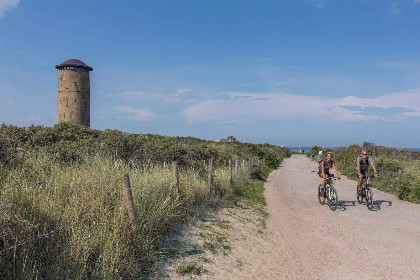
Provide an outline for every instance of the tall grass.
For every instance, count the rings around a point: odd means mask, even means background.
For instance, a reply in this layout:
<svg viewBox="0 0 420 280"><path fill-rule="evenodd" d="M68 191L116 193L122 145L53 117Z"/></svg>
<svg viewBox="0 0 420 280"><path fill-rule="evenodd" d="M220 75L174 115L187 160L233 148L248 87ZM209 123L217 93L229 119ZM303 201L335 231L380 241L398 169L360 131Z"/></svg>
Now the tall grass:
<svg viewBox="0 0 420 280"><path fill-rule="evenodd" d="M0 252L32 237L40 237L15 248L0 253L0 279L140 279L156 270L157 262L168 252L162 246L162 240L177 226L213 204L215 200L232 200L249 195L255 180L264 178L261 173L277 166L283 158L291 154L288 149L267 144L233 143L219 143L187 137L166 137L155 135L129 134L114 130L100 131L61 123L52 128L31 126L27 128L0 125L0 186L35 186L31 188L15 189L0 189ZM240 167L234 174L234 185L230 186L229 171L226 165L228 159L244 159L248 158L259 159L264 157L267 167L253 167L252 177ZM122 176L128 172L130 176L136 213L139 223L138 232L134 232L130 226L123 190ZM179 196L175 195L173 188L173 171L166 162L177 160L180 164L180 181ZM209 192L206 161L211 158L215 161L213 191ZM50 186L41 188L36 186Z"/></svg>
<svg viewBox="0 0 420 280"><path fill-rule="evenodd" d="M3 181L3 185L35 186L39 184L52 184L52 187L44 188L7 189L0 191L0 250L6 248L30 237L37 236L63 226L68 227L56 233L0 254L0 273L4 279L138 279L155 270L157 262L164 254L161 247L162 238L170 232L173 226L187 220L198 208L206 207L219 197L230 199L243 195L243 190L251 180L246 171L235 172L234 188L230 187L228 168L220 166L214 169L214 186L217 195L210 194L205 175L206 166L184 167L180 170L180 197L175 196L172 188L173 174L171 169L160 164L148 165L139 165L121 160L105 159L99 156L84 158L81 164L66 165L51 162L50 156L36 153L28 155L21 167L8 172ZM129 174L134 195L134 199L139 225L139 233L133 232L130 226L124 198L122 176L125 172ZM76 182L107 181L111 179L116 181L97 184L78 184L53 186L61 183Z"/></svg>

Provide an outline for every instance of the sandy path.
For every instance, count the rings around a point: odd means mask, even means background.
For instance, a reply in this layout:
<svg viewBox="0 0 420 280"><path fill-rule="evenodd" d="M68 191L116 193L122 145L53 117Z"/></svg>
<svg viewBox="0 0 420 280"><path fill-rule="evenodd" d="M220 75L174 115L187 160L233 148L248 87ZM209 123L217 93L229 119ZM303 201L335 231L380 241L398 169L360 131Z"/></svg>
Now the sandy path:
<svg viewBox="0 0 420 280"><path fill-rule="evenodd" d="M232 249L224 253L206 254L207 261L202 264L207 273L198 276L170 274L170 279L391 279L420 279L420 205L404 202L389 194L374 190L375 207L376 211L369 211L366 206L357 204L355 193L356 183L344 177L341 181L337 181L336 186L339 197L339 208L334 212L329 209L327 205L319 205L317 198L317 187L321 179L309 171L317 169L317 164L300 155L294 155L282 163L281 167L271 173L265 185L265 193L269 215L266 229L257 221L262 218L252 209L223 209L215 219L229 224L227 241ZM211 227L209 232L215 231Z"/></svg>
<svg viewBox="0 0 420 280"><path fill-rule="evenodd" d="M333 213L326 205L321 206L316 199L317 189L320 179L309 171L317 169L317 163L312 162L304 156L295 155L284 161L281 168L274 171L267 180L265 194L270 215L267 227L272 231L278 233L278 237L286 241L287 245L286 250L292 250L296 258L296 262L300 264L303 269L301 278L316 279L420 279L420 205L404 202L386 193L374 189L374 198L377 211L370 211L364 206L357 203L355 195L355 181L344 178L336 183L340 207Z"/></svg>

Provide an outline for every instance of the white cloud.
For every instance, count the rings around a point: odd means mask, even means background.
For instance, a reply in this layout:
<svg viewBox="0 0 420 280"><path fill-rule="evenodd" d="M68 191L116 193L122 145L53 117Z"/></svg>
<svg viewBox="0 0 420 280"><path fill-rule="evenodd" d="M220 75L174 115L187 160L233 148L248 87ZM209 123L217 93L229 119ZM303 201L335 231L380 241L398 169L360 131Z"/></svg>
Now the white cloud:
<svg viewBox="0 0 420 280"><path fill-rule="evenodd" d="M16 7L17 7L20 1L21 0L0 0L0 18L2 18L4 16L5 12L11 10Z"/></svg>
<svg viewBox="0 0 420 280"><path fill-rule="evenodd" d="M121 111L134 114L129 117L130 120L145 121L149 120L155 116L155 113L150 111L146 109L129 107L123 106L117 106L115 108Z"/></svg>
<svg viewBox="0 0 420 280"><path fill-rule="evenodd" d="M297 118L302 118L312 120L320 120L327 123L332 122L377 121L391 121L400 120L409 117L420 117L420 91L409 91L411 92L396 93L378 96L374 98L362 98L353 96L349 96L342 98L331 98L320 96L296 95L285 93L270 93L266 94L246 93L230 93L228 97L224 99L204 100L197 103L186 108L183 113L187 120L191 122L208 122L213 121L221 123L233 120L237 122L246 122L250 120L260 119L269 120L283 120ZM389 114L379 113L380 109L391 109L402 112Z"/></svg>
<svg viewBox="0 0 420 280"><path fill-rule="evenodd" d="M162 90L164 89L141 90L131 90L123 92L109 93L105 95L112 97L117 97L129 102L136 102L140 100L143 102L158 102L162 104L176 104L181 102L184 103L188 100L196 99L199 98L200 94L204 94L201 92L196 92L196 90L189 88L177 88L179 89Z"/></svg>
<svg viewBox="0 0 420 280"><path fill-rule="evenodd" d="M194 89L184 88L179 88L181 89L177 89L176 92L180 94L186 94L191 93L195 90Z"/></svg>
<svg viewBox="0 0 420 280"><path fill-rule="evenodd" d="M325 7L327 3L325 0L311 0L312 3L314 3L315 7L321 9Z"/></svg>
<svg viewBox="0 0 420 280"><path fill-rule="evenodd" d="M390 8L388 10L389 13L396 15L397 15L401 13L400 7L399 9L399 4L396 2L392 2Z"/></svg>

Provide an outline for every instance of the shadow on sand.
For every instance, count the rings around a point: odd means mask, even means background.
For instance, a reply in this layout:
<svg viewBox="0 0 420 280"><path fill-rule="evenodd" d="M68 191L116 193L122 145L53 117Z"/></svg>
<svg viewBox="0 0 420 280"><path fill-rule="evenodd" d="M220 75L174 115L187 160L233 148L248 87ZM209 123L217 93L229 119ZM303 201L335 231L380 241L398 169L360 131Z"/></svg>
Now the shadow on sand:
<svg viewBox="0 0 420 280"><path fill-rule="evenodd" d="M338 200L338 205L337 210L343 211L347 210L347 207L350 206L356 206L356 202L358 201L350 201L340 200L339 202Z"/></svg>
<svg viewBox="0 0 420 280"><path fill-rule="evenodd" d="M378 211L380 210L383 203L386 203L385 207L386 206L392 206L392 201L384 200L376 200L373 202L373 206L372 211Z"/></svg>

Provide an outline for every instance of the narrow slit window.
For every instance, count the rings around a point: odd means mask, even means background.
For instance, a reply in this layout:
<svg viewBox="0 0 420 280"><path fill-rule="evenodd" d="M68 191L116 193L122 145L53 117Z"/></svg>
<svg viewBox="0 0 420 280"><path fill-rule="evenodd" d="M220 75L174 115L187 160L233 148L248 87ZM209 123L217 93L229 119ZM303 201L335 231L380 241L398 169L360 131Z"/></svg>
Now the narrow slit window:
<svg viewBox="0 0 420 280"><path fill-rule="evenodd" d="M84 104L84 108L87 108L87 101L85 101Z"/></svg>
<svg viewBox="0 0 420 280"><path fill-rule="evenodd" d="M75 87L77 87L77 82L74 82Z"/></svg>
<svg viewBox="0 0 420 280"><path fill-rule="evenodd" d="M64 119L66 116L64 112L63 117Z"/></svg>
<svg viewBox="0 0 420 280"><path fill-rule="evenodd" d="M72 113L70 113L70 118L72 118Z"/></svg>
<svg viewBox="0 0 420 280"><path fill-rule="evenodd" d="M67 99L66 102L66 107L69 107L69 103Z"/></svg>
<svg viewBox="0 0 420 280"><path fill-rule="evenodd" d="M83 119L85 119L85 113L83 113Z"/></svg>
<svg viewBox="0 0 420 280"><path fill-rule="evenodd" d="M77 101L77 99L74 99L75 104Z"/></svg>

